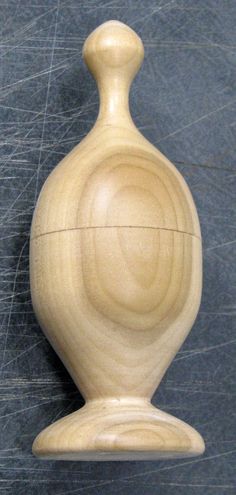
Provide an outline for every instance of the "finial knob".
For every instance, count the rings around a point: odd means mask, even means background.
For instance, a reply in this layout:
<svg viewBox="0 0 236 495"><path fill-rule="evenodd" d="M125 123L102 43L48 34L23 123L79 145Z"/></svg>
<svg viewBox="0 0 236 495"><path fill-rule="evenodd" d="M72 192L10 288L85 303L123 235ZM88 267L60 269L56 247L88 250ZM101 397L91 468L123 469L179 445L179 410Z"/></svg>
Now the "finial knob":
<svg viewBox="0 0 236 495"><path fill-rule="evenodd" d="M83 51L83 57L89 69L94 76L96 80L105 75L119 74L128 75L131 81L141 65L144 55L144 50L142 41L140 38L131 28L119 21L111 20L101 25L90 34L84 44Z"/></svg>

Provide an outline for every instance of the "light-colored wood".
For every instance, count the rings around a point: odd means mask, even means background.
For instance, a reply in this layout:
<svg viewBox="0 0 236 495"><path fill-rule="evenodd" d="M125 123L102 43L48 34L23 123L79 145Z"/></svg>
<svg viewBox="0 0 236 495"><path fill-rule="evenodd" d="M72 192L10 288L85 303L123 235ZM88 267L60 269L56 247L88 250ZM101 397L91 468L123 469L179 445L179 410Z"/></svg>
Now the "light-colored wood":
<svg viewBox="0 0 236 495"><path fill-rule="evenodd" d="M97 81L101 101L98 119L87 137L56 167L47 180L40 194L32 223L30 251L31 288L33 304L38 320L45 334L60 357L86 400L86 405L80 410L58 421L39 434L33 445L33 453L44 458L90 460L152 459L198 455L204 451L204 443L200 435L188 425L151 405L151 398L167 368L189 332L196 317L200 302L202 277L201 236L197 214L191 194L184 180L173 165L139 133L130 116L128 105L129 86L143 59L143 46L139 37L128 27L117 21L110 21L97 28L86 40L83 52L85 61Z"/></svg>

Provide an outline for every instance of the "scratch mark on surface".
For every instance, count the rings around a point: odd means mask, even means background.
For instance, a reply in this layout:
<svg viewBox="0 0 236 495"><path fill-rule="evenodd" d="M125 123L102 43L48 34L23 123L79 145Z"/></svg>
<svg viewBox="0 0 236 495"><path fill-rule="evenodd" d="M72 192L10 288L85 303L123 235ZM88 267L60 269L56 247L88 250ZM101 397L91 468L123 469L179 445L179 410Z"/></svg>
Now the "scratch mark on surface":
<svg viewBox="0 0 236 495"><path fill-rule="evenodd" d="M45 131L46 117L48 106L50 90L52 73L53 64L56 42L57 31L58 25L58 17L60 4L60 0L57 0L57 3L55 20L54 35L52 47L50 65L49 70L49 74L47 88L45 105L43 118L43 122L41 140L39 155L38 165L36 177L35 198L35 204L36 202L38 191L38 185L39 171L41 167L41 161Z"/></svg>
<svg viewBox="0 0 236 495"><path fill-rule="evenodd" d="M157 143L159 143L167 139L176 135L184 130L185 130L198 123L219 112L225 109L226 108L231 107L235 102L236 104L236 99L234 99L229 102L209 112L194 120L187 124L164 136L157 141Z"/></svg>

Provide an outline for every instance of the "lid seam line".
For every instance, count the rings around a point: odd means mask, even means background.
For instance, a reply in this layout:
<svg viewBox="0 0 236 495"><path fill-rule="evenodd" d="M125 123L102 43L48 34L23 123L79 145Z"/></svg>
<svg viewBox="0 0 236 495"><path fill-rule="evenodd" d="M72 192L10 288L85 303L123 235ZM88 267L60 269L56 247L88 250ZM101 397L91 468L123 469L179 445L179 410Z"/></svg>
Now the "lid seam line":
<svg viewBox="0 0 236 495"><path fill-rule="evenodd" d="M134 229L141 229L160 230L179 233L189 235L198 239L201 240L201 237L196 235L196 234L181 230L174 229L163 227L145 226L139 225L141 226L131 225L109 225L105 226L85 226L68 228L55 230L47 232L44 232L33 237L31 237L31 241L35 240L39 238L47 235L54 234L62 232L75 231L79 230L106 229L117 229L121 228Z"/></svg>

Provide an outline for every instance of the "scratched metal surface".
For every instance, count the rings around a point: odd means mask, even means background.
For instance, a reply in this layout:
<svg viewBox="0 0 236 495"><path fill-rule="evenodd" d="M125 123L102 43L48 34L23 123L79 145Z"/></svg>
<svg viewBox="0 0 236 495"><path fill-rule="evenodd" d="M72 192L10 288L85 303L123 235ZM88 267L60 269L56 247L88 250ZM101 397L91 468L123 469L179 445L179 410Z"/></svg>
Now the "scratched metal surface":
<svg viewBox="0 0 236 495"><path fill-rule="evenodd" d="M116 493L142 495L227 495L236 493L236 442L235 410L236 404L235 367L236 358L235 317L236 278L235 273L236 233L236 151L235 146L236 124L236 5L234 0L115 0L111 1L47 0L1 0L0 79L1 245L0 249L1 275L1 375L0 492L5 494L74 494L83 492L90 495ZM174 162L189 183L199 211L204 243L204 288L201 309L194 328L167 373L154 399L155 404L195 426L204 436L207 448L204 456L196 459L145 463L118 463L40 462L31 456L31 445L34 437L45 426L81 406L83 402L69 376L45 339L34 317L30 301L28 263L29 228L36 198L45 179L56 164L89 130L97 114L98 102L95 85L81 61L81 50L84 39L99 23L114 17L129 24L142 36L146 50L145 63L133 86L131 97L131 108L135 121L144 134Z"/></svg>

